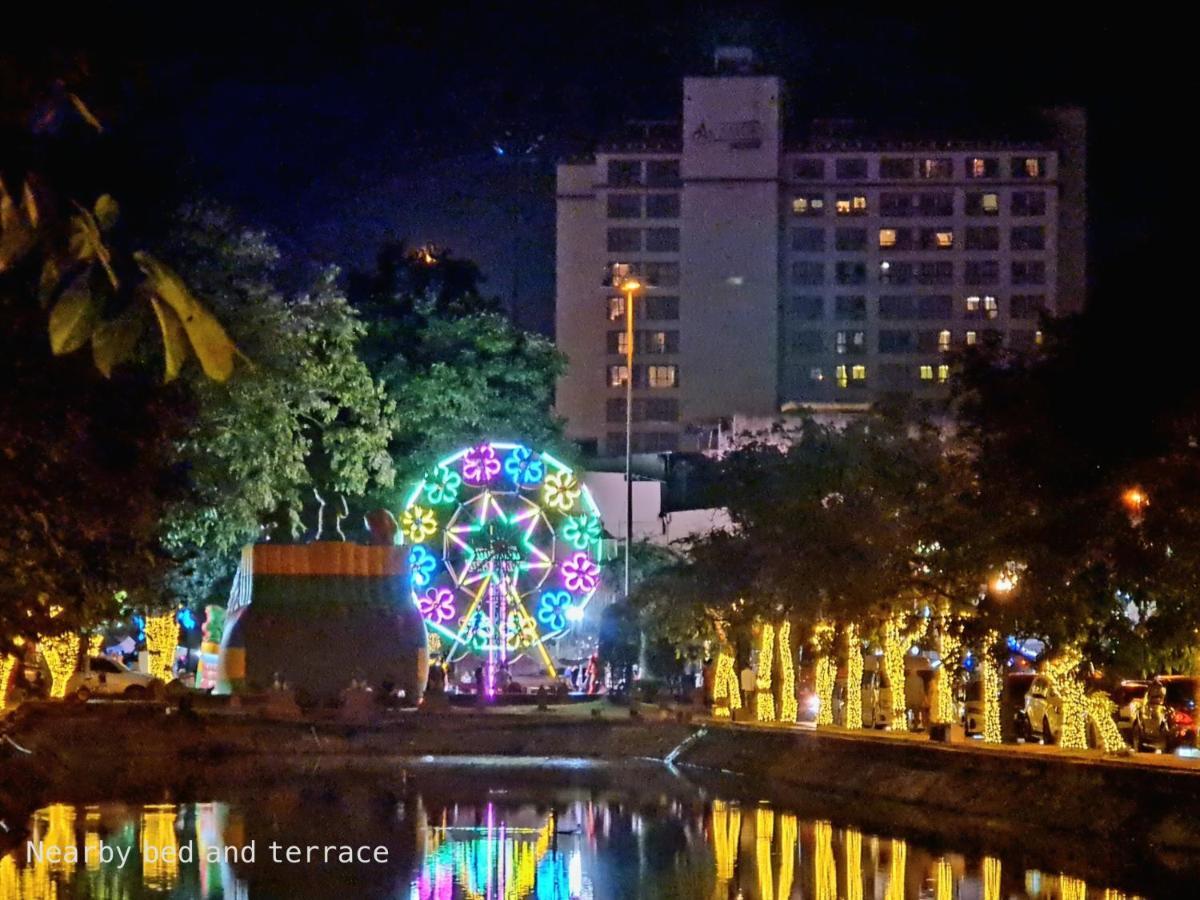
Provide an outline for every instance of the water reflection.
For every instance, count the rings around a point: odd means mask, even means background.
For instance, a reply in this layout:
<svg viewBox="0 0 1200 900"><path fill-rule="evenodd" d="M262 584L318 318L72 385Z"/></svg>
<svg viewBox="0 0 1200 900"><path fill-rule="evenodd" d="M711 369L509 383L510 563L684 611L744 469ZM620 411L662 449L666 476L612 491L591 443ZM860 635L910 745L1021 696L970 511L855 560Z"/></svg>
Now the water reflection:
<svg viewBox="0 0 1200 900"><path fill-rule="evenodd" d="M483 801L468 802L412 789L399 795L370 796L327 786L322 790L276 787L254 802L132 805L50 805L38 811L28 826L36 853L26 860L25 845L0 858L0 898L224 898L356 896L435 900L605 900L636 897L717 900L844 900L920 898L929 900L1027 898L1038 900L1117 900L1131 895L1089 884L1071 874L1027 870L993 856L976 857L931 850L894 838L872 835L825 820L806 820L767 805L661 797L631 801L576 789L527 791L482 790ZM270 860L269 843L352 843L367 838L380 841L390 851L388 864L289 864Z"/></svg>

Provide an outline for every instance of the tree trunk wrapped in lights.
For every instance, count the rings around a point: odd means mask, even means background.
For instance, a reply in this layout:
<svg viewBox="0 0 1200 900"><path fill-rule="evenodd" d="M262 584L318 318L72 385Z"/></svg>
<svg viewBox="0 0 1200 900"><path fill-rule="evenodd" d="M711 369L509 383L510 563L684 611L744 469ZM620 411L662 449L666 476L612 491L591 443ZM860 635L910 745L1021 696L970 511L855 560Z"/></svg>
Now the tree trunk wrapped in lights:
<svg viewBox="0 0 1200 900"><path fill-rule="evenodd" d="M994 632L988 634L987 649L981 654L979 672L984 710L983 740L987 743L1002 744L1002 729L1000 705L1000 699L1003 688L1003 681L998 667L989 651L997 637Z"/></svg>
<svg viewBox="0 0 1200 900"><path fill-rule="evenodd" d="M731 718L734 712L742 706L739 686L732 653L724 649L719 651L715 666L713 690L713 713L715 717Z"/></svg>
<svg viewBox="0 0 1200 900"><path fill-rule="evenodd" d="M10 679L16 665L17 659L10 654L0 655L0 711L3 711L6 707Z"/></svg>
<svg viewBox="0 0 1200 900"><path fill-rule="evenodd" d="M737 805L730 805L720 800L714 800L712 807L712 839L717 882L714 897L727 897L728 885L734 877L738 852L740 845L741 823L741 811Z"/></svg>
<svg viewBox="0 0 1200 900"><path fill-rule="evenodd" d="M815 893L817 900L838 900L836 863L832 845L832 825L829 821L820 820L814 823L814 871Z"/></svg>
<svg viewBox="0 0 1200 900"><path fill-rule="evenodd" d="M798 836L798 821L794 814L785 813L780 815L780 840L779 867L777 897L781 900L786 900L791 897L794 881L794 869Z"/></svg>
<svg viewBox="0 0 1200 900"><path fill-rule="evenodd" d="M814 627L811 644L818 655L814 671L815 688L818 700L816 725L830 725L834 723L833 708L833 697L836 675L836 662L833 641L834 628L831 623L819 620Z"/></svg>
<svg viewBox="0 0 1200 900"><path fill-rule="evenodd" d="M862 727L862 683L863 667L862 648L860 643L858 625L851 623L845 626L844 630L847 658L846 699L844 714L844 724L846 728L857 729Z"/></svg>
<svg viewBox="0 0 1200 900"><path fill-rule="evenodd" d="M889 720L891 728L896 729L899 723L904 723L906 707L904 689L904 656L907 648L903 638L906 613L896 612L890 615L884 625L883 648L884 652L883 659L885 674L888 682L891 706Z"/></svg>
<svg viewBox="0 0 1200 900"><path fill-rule="evenodd" d="M1062 702L1061 746L1066 749L1087 749L1086 733L1087 707L1083 686L1073 674L1081 661L1081 657L1077 650L1071 649L1047 664L1044 671Z"/></svg>
<svg viewBox="0 0 1200 900"><path fill-rule="evenodd" d="M774 722L776 717L776 710L772 688L772 672L774 664L775 629L772 624L763 622L761 628L758 655L758 667L755 688L755 717L758 722Z"/></svg>
<svg viewBox="0 0 1200 900"><path fill-rule="evenodd" d="M88 639L88 653L89 657L93 657L98 656L103 648L104 637L103 633L98 632L90 635Z"/></svg>
<svg viewBox="0 0 1200 900"><path fill-rule="evenodd" d="M147 616L145 623L146 645L149 657L149 666L150 674L164 682L171 680L175 653L178 643L179 628L175 613L171 611Z"/></svg>
<svg viewBox="0 0 1200 900"><path fill-rule="evenodd" d="M779 627L777 634L778 657L780 670L779 699L779 720L786 723L794 723L797 719L798 710L795 685L795 670L791 644L791 626L789 621L784 620Z"/></svg>
<svg viewBox="0 0 1200 900"><path fill-rule="evenodd" d="M39 649L51 673L51 682L50 697L57 699L65 696L67 682L77 669L80 645L79 635L71 631L61 634L44 638L39 641Z"/></svg>
<svg viewBox="0 0 1200 900"><path fill-rule="evenodd" d="M768 807L759 807L755 813L756 851L755 855L758 880L759 896L763 898L775 898L775 894L772 864L772 849L775 813Z"/></svg>
<svg viewBox="0 0 1200 900"><path fill-rule="evenodd" d="M938 621L937 649L939 654L940 664L933 680L933 695L930 706L932 723L951 724L958 721L957 711L953 689L953 666L957 661L960 644L958 637L949 631L950 619L949 603L943 603L939 610Z"/></svg>
<svg viewBox="0 0 1200 900"><path fill-rule="evenodd" d="M1125 741L1116 725L1113 715L1116 710L1116 704L1106 695L1100 692L1095 692L1088 696L1087 701L1088 719L1098 739L1101 749L1108 753L1124 752L1127 748Z"/></svg>

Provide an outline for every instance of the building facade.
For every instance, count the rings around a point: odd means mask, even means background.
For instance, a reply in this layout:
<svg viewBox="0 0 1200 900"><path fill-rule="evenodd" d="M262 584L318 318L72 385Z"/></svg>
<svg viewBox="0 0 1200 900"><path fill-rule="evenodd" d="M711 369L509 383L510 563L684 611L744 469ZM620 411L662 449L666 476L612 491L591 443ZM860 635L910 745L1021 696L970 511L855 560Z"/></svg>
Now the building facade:
<svg viewBox="0 0 1200 900"><path fill-rule="evenodd" d="M747 73L684 79L681 124L646 126L642 140L601 145L593 156L558 166L556 339L570 364L558 387L557 410L568 419L567 435L601 456L624 453L625 379L633 377L634 452L702 449L732 416L769 417L796 406L858 408L894 391L932 400L945 396L955 348L992 342L1020 351L1037 347L1040 316L1079 310L1085 286L1084 118L1078 109L1048 112L1043 136L1020 140L895 140L845 136L811 127L802 139L784 141L780 79ZM607 277L613 263L628 263L649 287L635 296L634 371L625 367L624 302Z"/></svg>

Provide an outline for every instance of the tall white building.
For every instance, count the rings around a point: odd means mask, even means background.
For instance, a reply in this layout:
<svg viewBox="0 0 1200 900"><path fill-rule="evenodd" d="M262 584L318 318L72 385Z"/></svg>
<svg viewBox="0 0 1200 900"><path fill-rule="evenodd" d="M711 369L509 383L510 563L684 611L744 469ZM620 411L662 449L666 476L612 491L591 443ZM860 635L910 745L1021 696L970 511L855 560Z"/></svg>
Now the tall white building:
<svg viewBox="0 0 1200 900"><path fill-rule="evenodd" d="M812 123L797 141L783 140L783 86L776 77L753 74L738 55L732 72L683 79L682 122L642 125L638 141L601 144L593 156L558 166L556 340L570 360L556 397L569 436L600 455L624 453L624 383L633 374L635 453L703 448L733 416L768 417L798 405L855 408L894 391L934 400L945 395L954 348L994 341L1019 350L1037 346L1039 315L1078 310L1083 303L1085 263L1084 117L1078 109L1046 113L1043 134L1020 140L899 140L845 136L844 130ZM634 368L625 371L624 302L606 278L612 263L630 263L651 287L635 299Z"/></svg>

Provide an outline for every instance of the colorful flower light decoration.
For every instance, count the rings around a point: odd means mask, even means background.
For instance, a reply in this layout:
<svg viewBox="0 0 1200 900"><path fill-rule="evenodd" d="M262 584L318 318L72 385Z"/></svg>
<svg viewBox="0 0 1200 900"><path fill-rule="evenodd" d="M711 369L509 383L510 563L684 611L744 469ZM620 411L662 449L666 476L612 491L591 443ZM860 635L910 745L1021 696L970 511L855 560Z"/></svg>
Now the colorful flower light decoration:
<svg viewBox="0 0 1200 900"><path fill-rule="evenodd" d="M437 558L421 544L415 545L409 555L409 568L411 581L414 586L420 588L427 587L430 583L437 566Z"/></svg>
<svg viewBox="0 0 1200 900"><path fill-rule="evenodd" d="M447 588L431 588L418 599L418 606L423 616L435 622L442 623L449 621L455 617L456 611L453 592Z"/></svg>
<svg viewBox="0 0 1200 900"><path fill-rule="evenodd" d="M496 455L495 448L490 444L482 444L473 448L466 453L463 463L463 478L467 483L476 485L488 483L501 471L501 464Z"/></svg>
<svg viewBox="0 0 1200 900"><path fill-rule="evenodd" d="M517 487L535 485L543 480L545 473L545 468L541 459L535 457L530 449L523 446L516 446L506 458L504 465L505 472Z"/></svg>
<svg viewBox="0 0 1200 900"><path fill-rule="evenodd" d="M564 540L577 550L584 550L601 539L602 531L599 517L585 513L577 516L571 516L565 519L561 530L561 534Z"/></svg>
<svg viewBox="0 0 1200 900"><path fill-rule="evenodd" d="M437 532L438 526L436 516L432 510L417 505L411 507L403 513L401 521L401 529L405 536L415 543L420 543L431 537Z"/></svg>
<svg viewBox="0 0 1200 900"><path fill-rule="evenodd" d="M550 507L565 513L571 511L581 494L581 490L577 479L574 474L566 471L560 471L547 476L545 480L544 495L545 503Z"/></svg>
<svg viewBox="0 0 1200 900"><path fill-rule="evenodd" d="M564 629L571 618L570 611L574 609L572 595L564 590L544 592L539 603L537 614L538 621L544 625L551 631L560 631Z"/></svg>
<svg viewBox="0 0 1200 900"><path fill-rule="evenodd" d="M536 625L532 618L522 610L514 610L509 613L506 631L507 648L511 651L515 651L538 641L538 633Z"/></svg>
<svg viewBox="0 0 1200 900"><path fill-rule="evenodd" d="M438 505L456 502L462 483L462 477L455 471L439 464L428 477L425 484L425 493L429 502Z"/></svg>
<svg viewBox="0 0 1200 900"><path fill-rule="evenodd" d="M572 592L589 592L595 590L598 584L599 574L599 567L584 553L578 552L562 564L562 573L566 587Z"/></svg>

